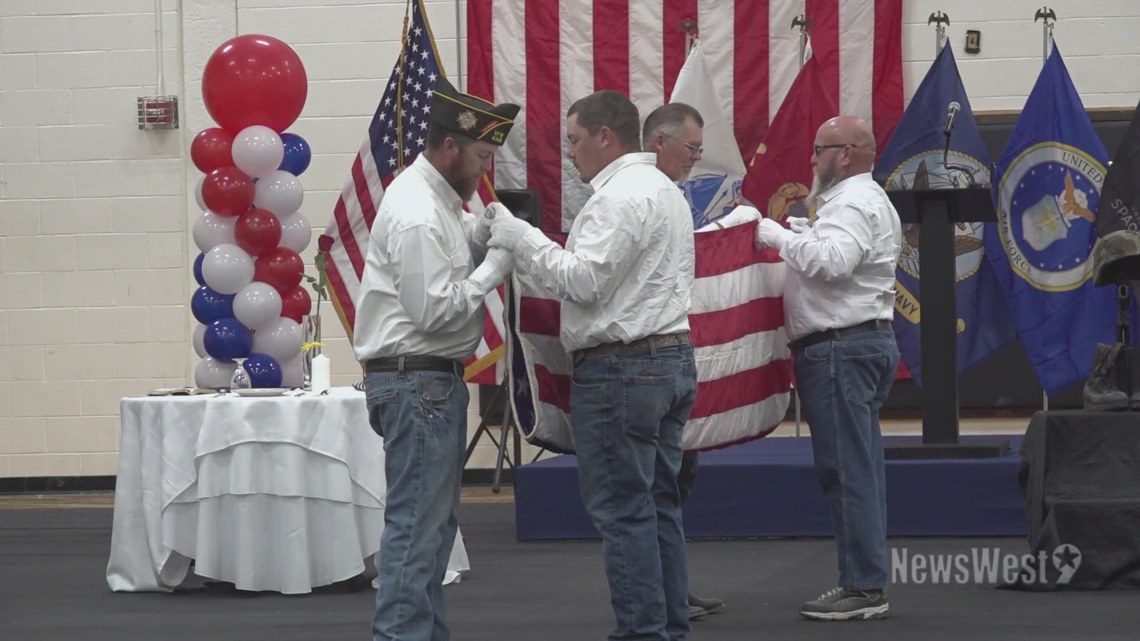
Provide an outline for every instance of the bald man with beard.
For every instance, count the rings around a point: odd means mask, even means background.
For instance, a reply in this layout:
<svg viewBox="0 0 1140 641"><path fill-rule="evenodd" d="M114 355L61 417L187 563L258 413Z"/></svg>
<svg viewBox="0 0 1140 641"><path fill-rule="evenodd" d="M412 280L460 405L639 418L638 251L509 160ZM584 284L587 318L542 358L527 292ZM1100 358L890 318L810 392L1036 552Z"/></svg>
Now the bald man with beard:
<svg viewBox="0 0 1140 641"><path fill-rule="evenodd" d="M878 414L892 386L899 355L892 328L896 264L901 250L902 235L899 217L883 189L871 179L876 143L869 125L855 116L839 116L826 121L816 132L812 161L814 172L812 193L818 217L813 224L790 231L771 219L762 219L757 230L756 245L776 248L787 266L784 307L797 387L810 431L817 475L830 507L837 550L839 578L837 585L801 607L801 615L811 620L866 620L886 617L890 609L885 590L889 572L886 538L886 495L884 458Z"/></svg>

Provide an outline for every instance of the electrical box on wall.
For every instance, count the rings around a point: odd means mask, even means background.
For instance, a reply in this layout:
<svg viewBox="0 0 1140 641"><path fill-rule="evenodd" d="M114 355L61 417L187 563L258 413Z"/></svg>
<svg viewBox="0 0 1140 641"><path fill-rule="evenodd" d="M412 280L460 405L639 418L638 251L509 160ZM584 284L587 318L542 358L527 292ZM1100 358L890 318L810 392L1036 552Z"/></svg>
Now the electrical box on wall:
<svg viewBox="0 0 1140 641"><path fill-rule="evenodd" d="M177 96L148 96L137 98L137 117L139 130L178 129L178 101Z"/></svg>
<svg viewBox="0 0 1140 641"><path fill-rule="evenodd" d="M981 32L977 30L969 30L966 32L965 53L976 54L980 52L980 48Z"/></svg>

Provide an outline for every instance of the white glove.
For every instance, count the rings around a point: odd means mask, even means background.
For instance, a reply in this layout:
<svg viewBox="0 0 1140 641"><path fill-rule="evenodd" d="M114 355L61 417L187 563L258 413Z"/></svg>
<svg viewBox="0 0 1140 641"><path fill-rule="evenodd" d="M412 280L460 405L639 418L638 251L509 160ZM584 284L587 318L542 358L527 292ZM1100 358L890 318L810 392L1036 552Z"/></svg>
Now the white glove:
<svg viewBox="0 0 1140 641"><path fill-rule="evenodd" d="M785 228L775 221L769 218L762 218L757 227L755 242L758 248L771 247L777 250L781 250L788 239L794 236L793 232Z"/></svg>
<svg viewBox="0 0 1140 641"><path fill-rule="evenodd" d="M807 232L811 226L809 218L805 217L788 217L786 220L788 221L791 231L797 234L801 234Z"/></svg>
<svg viewBox="0 0 1140 641"><path fill-rule="evenodd" d="M475 245L482 248L486 248L487 244L491 237L491 224L494 219L498 217L513 217L513 215L507 207L498 202L492 202L487 205L483 214L475 216L477 218L472 240Z"/></svg>
<svg viewBox="0 0 1140 641"><path fill-rule="evenodd" d="M514 258L510 251L502 248L493 247L489 249L483 261L472 273L468 279L485 295L502 283L506 275L514 269Z"/></svg>
<svg viewBox="0 0 1140 641"><path fill-rule="evenodd" d="M491 222L491 238L488 242L488 246L493 248L498 247L504 248L512 252L517 248L523 236L532 231L539 231L525 221L511 216L496 216Z"/></svg>

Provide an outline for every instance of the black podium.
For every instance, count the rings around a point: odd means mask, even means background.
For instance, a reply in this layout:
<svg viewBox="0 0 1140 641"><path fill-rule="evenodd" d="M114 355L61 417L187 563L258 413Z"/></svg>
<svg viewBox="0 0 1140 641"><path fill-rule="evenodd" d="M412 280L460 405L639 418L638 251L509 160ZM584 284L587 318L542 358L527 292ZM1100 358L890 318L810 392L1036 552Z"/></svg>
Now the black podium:
<svg viewBox="0 0 1140 641"><path fill-rule="evenodd" d="M955 224L961 222L988 222L996 220L990 188L974 188L895 191L887 192L902 222L919 224L920 320L922 372L922 444L888 444L885 450L886 457L892 459L941 458L987 458L1000 456L1009 449L1008 441L959 442L959 418L957 364L957 331L955 245Z"/></svg>

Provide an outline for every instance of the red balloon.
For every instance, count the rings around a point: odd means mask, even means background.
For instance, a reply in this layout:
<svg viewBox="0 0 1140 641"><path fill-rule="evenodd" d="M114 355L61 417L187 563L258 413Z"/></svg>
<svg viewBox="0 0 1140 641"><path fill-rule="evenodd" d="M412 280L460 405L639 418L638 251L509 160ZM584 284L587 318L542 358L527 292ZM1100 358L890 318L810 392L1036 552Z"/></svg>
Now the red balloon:
<svg viewBox="0 0 1140 641"><path fill-rule="evenodd" d="M190 151L192 160L196 167L205 174L215 169L234 165L231 152L234 136L220 128L212 127L202 130L197 134L192 142Z"/></svg>
<svg viewBox="0 0 1140 641"><path fill-rule="evenodd" d="M252 256L257 256L276 247L280 241L282 233L281 221L269 211L254 208L239 215L235 223L234 231L236 244Z"/></svg>
<svg viewBox="0 0 1140 641"><path fill-rule="evenodd" d="M293 49L283 42L270 36L251 34L232 38L215 50L207 62L203 73L202 84L203 101L211 117L225 130L234 135L250 125L265 125L281 133L293 123L302 111L307 95L307 75L299 57Z"/></svg>
<svg viewBox="0 0 1140 641"><path fill-rule="evenodd" d="M312 306L312 299L307 289L303 286L298 285L281 296L282 300L282 307L281 316L289 318L299 323L301 323L304 316L310 313Z"/></svg>
<svg viewBox="0 0 1140 641"><path fill-rule="evenodd" d="M255 193L255 188L252 179L235 167L230 166L215 169L209 172L204 179L202 186L202 199L209 210L220 216L237 216L248 210L252 205Z"/></svg>
<svg viewBox="0 0 1140 641"><path fill-rule="evenodd" d="M299 285L303 277L304 263L298 253L290 249L282 247L277 247L266 252L257 257L255 264L254 280L262 281L272 286L283 296Z"/></svg>

